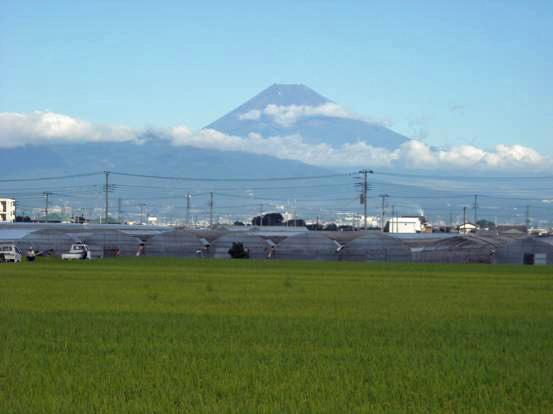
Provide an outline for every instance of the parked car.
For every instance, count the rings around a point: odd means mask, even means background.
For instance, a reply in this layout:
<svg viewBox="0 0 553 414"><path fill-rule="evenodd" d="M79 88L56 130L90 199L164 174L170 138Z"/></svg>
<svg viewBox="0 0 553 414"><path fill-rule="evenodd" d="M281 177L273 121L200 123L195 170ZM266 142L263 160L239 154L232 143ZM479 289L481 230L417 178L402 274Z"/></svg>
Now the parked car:
<svg viewBox="0 0 553 414"><path fill-rule="evenodd" d="M81 243L76 243L71 245L70 252L62 254L61 259L64 260L79 260L90 259L90 251L88 245Z"/></svg>
<svg viewBox="0 0 553 414"><path fill-rule="evenodd" d="M22 255L21 253L14 243L0 243L0 262L12 262L16 263L21 262Z"/></svg>

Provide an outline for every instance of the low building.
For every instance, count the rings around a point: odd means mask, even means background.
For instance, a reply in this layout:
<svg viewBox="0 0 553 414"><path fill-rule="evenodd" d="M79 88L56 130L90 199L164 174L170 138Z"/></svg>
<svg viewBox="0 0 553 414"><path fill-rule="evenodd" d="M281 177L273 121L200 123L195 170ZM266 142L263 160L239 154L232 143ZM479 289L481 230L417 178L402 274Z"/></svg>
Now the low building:
<svg viewBox="0 0 553 414"><path fill-rule="evenodd" d="M385 227L385 231L391 233L418 233L423 230L423 226L420 217L393 217L387 222Z"/></svg>
<svg viewBox="0 0 553 414"><path fill-rule="evenodd" d="M472 233L476 232L476 231L478 228L479 227L471 223L468 222L463 224L458 227L458 232L463 234Z"/></svg>
<svg viewBox="0 0 553 414"><path fill-rule="evenodd" d="M0 198L0 222L15 222L16 216L16 203L14 199L4 198Z"/></svg>

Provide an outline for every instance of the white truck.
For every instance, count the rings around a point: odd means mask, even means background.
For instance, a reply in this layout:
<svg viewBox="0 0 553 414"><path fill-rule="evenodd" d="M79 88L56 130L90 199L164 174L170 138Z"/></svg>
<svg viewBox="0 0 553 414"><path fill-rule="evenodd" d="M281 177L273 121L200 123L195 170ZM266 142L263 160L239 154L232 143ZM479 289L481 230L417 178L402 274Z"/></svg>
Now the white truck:
<svg viewBox="0 0 553 414"><path fill-rule="evenodd" d="M88 245L81 243L76 243L71 245L70 252L62 254L61 259L64 260L75 260L90 259L90 251Z"/></svg>
<svg viewBox="0 0 553 414"><path fill-rule="evenodd" d="M16 263L21 262L22 255L21 253L14 243L0 243L0 262L11 262Z"/></svg>

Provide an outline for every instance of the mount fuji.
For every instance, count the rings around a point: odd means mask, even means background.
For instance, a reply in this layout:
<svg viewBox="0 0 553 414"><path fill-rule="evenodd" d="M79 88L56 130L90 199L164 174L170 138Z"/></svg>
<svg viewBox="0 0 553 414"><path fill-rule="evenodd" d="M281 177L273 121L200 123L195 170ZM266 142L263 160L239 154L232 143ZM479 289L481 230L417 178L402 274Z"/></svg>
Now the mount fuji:
<svg viewBox="0 0 553 414"><path fill-rule="evenodd" d="M408 140L408 138L376 123L365 120L347 111L337 104L304 85L298 84L274 84L237 108L205 127L207 129L213 129L229 135L240 136L246 136L252 133L258 134L264 137L298 135L302 137L304 142L310 144L318 144L323 143L334 146L357 141L365 141L372 146L390 149L395 149Z"/></svg>

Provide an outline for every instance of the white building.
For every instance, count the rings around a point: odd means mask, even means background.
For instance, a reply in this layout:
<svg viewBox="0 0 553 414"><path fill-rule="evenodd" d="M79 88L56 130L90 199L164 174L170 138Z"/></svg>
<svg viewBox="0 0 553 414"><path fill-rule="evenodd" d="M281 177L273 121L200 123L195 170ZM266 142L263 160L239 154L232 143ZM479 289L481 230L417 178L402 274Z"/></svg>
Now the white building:
<svg viewBox="0 0 553 414"><path fill-rule="evenodd" d="M471 223L468 222L458 226L459 233L461 233L465 234L475 232L478 228L477 226Z"/></svg>
<svg viewBox="0 0 553 414"><path fill-rule="evenodd" d="M393 217L386 223L385 230L391 233L416 233L421 232L422 228L420 218L416 217Z"/></svg>
<svg viewBox="0 0 553 414"><path fill-rule="evenodd" d="M16 203L14 199L0 198L0 222L14 222L16 217Z"/></svg>

